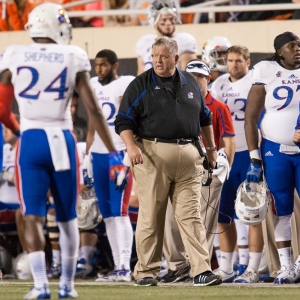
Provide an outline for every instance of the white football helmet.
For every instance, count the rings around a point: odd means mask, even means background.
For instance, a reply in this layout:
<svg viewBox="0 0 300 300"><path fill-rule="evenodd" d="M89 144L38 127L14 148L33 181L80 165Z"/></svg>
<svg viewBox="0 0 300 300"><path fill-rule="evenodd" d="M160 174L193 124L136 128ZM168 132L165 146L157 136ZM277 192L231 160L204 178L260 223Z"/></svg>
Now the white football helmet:
<svg viewBox="0 0 300 300"><path fill-rule="evenodd" d="M94 188L92 188L87 191L82 192L79 196L77 210L78 226L80 229L87 230L91 229L95 227L101 222L102 218L98 205L98 202L95 193Z"/></svg>
<svg viewBox="0 0 300 300"><path fill-rule="evenodd" d="M259 183L249 182L245 181L241 183L237 191L237 197L235 201L235 210L237 216L241 222L247 225L257 225L261 223L266 216L268 208L269 201L268 200L269 196L269 192L266 185L263 181Z"/></svg>
<svg viewBox="0 0 300 300"><path fill-rule="evenodd" d="M14 264L15 273L16 273L18 279L23 280L28 280L32 279L32 275L28 257L27 253L23 252L16 257Z"/></svg>
<svg viewBox="0 0 300 300"><path fill-rule="evenodd" d="M72 26L70 22L69 18L64 8L60 5L53 3L44 3L37 6L31 11L29 15L27 25L26 23L25 28L29 33L30 37L35 38L42 37L46 38L50 38L58 44L65 44L69 43L72 38Z"/></svg>
<svg viewBox="0 0 300 300"><path fill-rule="evenodd" d="M150 25L154 27L158 21L160 17L160 15L173 14L176 19L176 23L181 24L180 13L179 15L178 9L175 3L171 0L156 0L151 4L147 7L148 13L148 20Z"/></svg>
<svg viewBox="0 0 300 300"><path fill-rule="evenodd" d="M227 72L226 61L226 57L225 59L224 54L228 49L228 48L232 46L228 39L226 37L218 36L214 36L205 42L202 49L202 59L206 61L209 65L209 66L212 71Z"/></svg>

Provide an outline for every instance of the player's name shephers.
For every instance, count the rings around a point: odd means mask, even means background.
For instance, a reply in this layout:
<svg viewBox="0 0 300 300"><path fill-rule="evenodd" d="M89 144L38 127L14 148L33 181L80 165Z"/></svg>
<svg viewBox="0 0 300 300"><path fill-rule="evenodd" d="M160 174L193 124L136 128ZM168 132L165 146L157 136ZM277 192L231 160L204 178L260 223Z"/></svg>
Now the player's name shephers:
<svg viewBox="0 0 300 300"><path fill-rule="evenodd" d="M25 58L25 62L31 61L40 62L59 63L63 63L64 61L64 54L60 53L56 53L52 52L51 53L33 52L25 52L24 54Z"/></svg>

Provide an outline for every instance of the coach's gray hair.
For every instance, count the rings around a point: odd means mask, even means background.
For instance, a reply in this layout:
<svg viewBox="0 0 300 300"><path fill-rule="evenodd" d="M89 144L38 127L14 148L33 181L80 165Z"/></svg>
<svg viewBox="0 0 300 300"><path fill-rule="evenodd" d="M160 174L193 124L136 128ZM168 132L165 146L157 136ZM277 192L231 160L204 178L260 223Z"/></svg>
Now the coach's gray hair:
<svg viewBox="0 0 300 300"><path fill-rule="evenodd" d="M156 42L152 45L152 49L157 46L166 46L169 50L172 55L172 56L176 56L178 53L178 46L176 41L175 40L165 36L162 37L155 41Z"/></svg>

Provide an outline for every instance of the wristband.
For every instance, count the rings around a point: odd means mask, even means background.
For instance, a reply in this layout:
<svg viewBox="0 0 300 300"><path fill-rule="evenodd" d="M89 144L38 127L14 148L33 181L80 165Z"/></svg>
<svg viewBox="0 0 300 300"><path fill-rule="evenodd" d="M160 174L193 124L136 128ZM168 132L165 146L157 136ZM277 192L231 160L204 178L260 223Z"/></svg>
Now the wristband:
<svg viewBox="0 0 300 300"><path fill-rule="evenodd" d="M251 159L251 163L261 165L262 164L262 160L253 158Z"/></svg>
<svg viewBox="0 0 300 300"><path fill-rule="evenodd" d="M206 147L206 150L213 151L217 151L217 150L216 146L211 146L213 147Z"/></svg>

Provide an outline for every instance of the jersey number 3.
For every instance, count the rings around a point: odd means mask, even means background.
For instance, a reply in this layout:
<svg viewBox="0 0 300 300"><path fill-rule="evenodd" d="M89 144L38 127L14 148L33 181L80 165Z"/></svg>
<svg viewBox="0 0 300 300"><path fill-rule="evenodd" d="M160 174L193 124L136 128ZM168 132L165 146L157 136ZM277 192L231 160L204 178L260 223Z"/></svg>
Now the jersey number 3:
<svg viewBox="0 0 300 300"><path fill-rule="evenodd" d="M44 92L54 92L58 93L58 98L54 99L55 100L62 100L66 97L64 97L64 93L68 91L69 87L66 87L67 69L68 68L64 68L62 72L44 89ZM33 95L30 91L37 83L39 78L39 74L37 70L35 68L26 66L22 66L17 68L17 75L19 74L21 70L29 70L31 73L31 81L27 87L19 93L19 96L23 98L34 100L38 100L40 93L40 91Z"/></svg>

